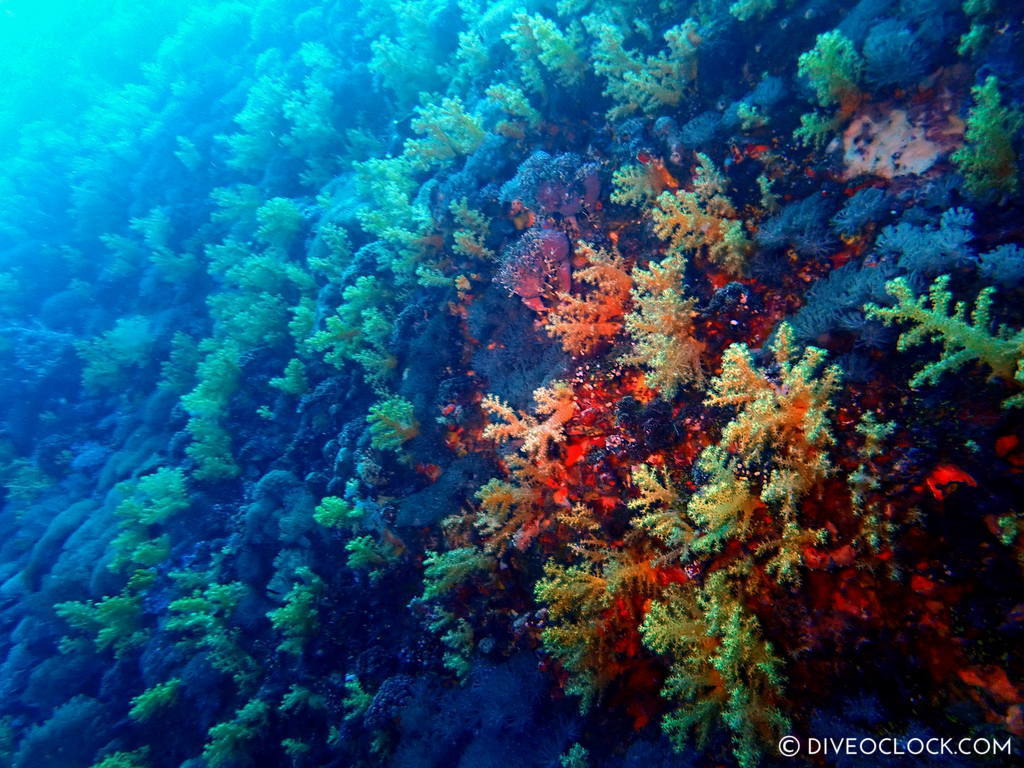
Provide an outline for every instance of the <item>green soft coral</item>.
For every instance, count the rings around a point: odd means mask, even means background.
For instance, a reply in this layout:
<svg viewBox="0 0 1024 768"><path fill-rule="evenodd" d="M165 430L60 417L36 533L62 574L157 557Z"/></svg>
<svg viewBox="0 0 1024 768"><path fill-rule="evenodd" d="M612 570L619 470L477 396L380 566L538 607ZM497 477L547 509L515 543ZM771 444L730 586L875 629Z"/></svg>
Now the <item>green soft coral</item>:
<svg viewBox="0 0 1024 768"><path fill-rule="evenodd" d="M176 643L184 649L205 651L215 669L230 675L240 687L247 687L257 676L256 662L239 646L241 631L232 621L235 609L248 590L241 582L210 583L208 574L191 571L172 572L171 577L185 594L168 604L168 618L165 625L165 630L182 636Z"/></svg>
<svg viewBox="0 0 1024 768"><path fill-rule="evenodd" d="M760 19L775 10L777 4L777 0L738 0L730 5L729 10L730 14L741 21L747 21L751 19Z"/></svg>
<svg viewBox="0 0 1024 768"><path fill-rule="evenodd" d="M691 747L695 736L698 747L704 746L720 722L732 732L734 753L741 768L754 768L760 759L766 734L772 744L775 737L788 731L789 722L779 708L785 681L781 662L770 643L764 639L758 619L746 607L731 578L720 571L709 576L704 585L694 589L672 585L663 598L653 603L640 629L645 645L671 659L670 671L661 695L676 702L678 707L664 717L662 725L676 749L681 751Z"/></svg>
<svg viewBox="0 0 1024 768"><path fill-rule="evenodd" d="M282 376L271 378L268 385L290 395L299 396L306 393L309 388L309 382L306 373L306 368L302 361L296 358L292 358L285 367Z"/></svg>
<svg viewBox="0 0 1024 768"><path fill-rule="evenodd" d="M438 42L438 32L449 7L447 3L436 0L399 0L395 2L380 3L376 2L362 3L357 12L361 27L371 35L386 31L371 43L372 57L368 68L384 85L395 93L404 109L416 103L421 93L437 92L444 89L445 83L439 66L446 49Z"/></svg>
<svg viewBox="0 0 1024 768"><path fill-rule="evenodd" d="M318 624L318 615L317 604L323 592L324 585L321 579L307 567L300 567L296 573L299 581L295 582L285 597L282 605L267 613L273 627L286 638L279 644L278 649L284 652L296 655L300 655L306 642L316 631Z"/></svg>
<svg viewBox="0 0 1024 768"><path fill-rule="evenodd" d="M379 541L369 534L351 539L346 545L346 566L355 571L367 571L371 581L376 583L382 576L386 567L397 560L398 554L393 546Z"/></svg>
<svg viewBox="0 0 1024 768"><path fill-rule="evenodd" d="M315 508L313 517L317 523L326 527L342 529L355 527L363 520L363 514L361 510L342 498L334 496L323 497L320 504Z"/></svg>
<svg viewBox="0 0 1024 768"><path fill-rule="evenodd" d="M377 157L353 164L359 197L363 204L357 211L358 221L364 230L380 239L381 253L377 261L380 268L392 272L399 280L411 278L426 249L426 244L434 224L429 207L415 195L420 188L417 167L412 158L404 153L395 157Z"/></svg>
<svg viewBox="0 0 1024 768"><path fill-rule="evenodd" d="M98 337L76 343L77 350L84 363L82 378L84 388L91 394L113 388L125 382L129 371L142 369L148 363L155 338L148 319L142 316L134 315L118 319L113 328Z"/></svg>
<svg viewBox="0 0 1024 768"><path fill-rule="evenodd" d="M861 533L859 538L875 553L893 549L897 527L890 515L886 514L887 499L882 491L882 471L878 464L879 458L885 453L890 438L897 426L895 422L880 422L873 411L866 411L855 429L863 438L863 443L858 452L859 466L847 476L852 511L860 518ZM890 576L895 579L899 572L897 565L890 559L887 563Z"/></svg>
<svg viewBox="0 0 1024 768"><path fill-rule="evenodd" d="M235 712L235 716L230 720L219 723L210 728L208 734L208 741L203 750L202 756L209 768L224 768L241 763L248 762L252 743L257 740L261 731L267 725L270 708L268 704L258 699L252 699L243 707Z"/></svg>
<svg viewBox="0 0 1024 768"><path fill-rule="evenodd" d="M367 418L371 439L371 444L375 449L398 451L407 442L419 433L419 424L415 417L412 403L399 396L392 396L371 405Z"/></svg>
<svg viewBox="0 0 1024 768"><path fill-rule="evenodd" d="M289 86L275 73L261 73L260 77L249 87L244 108L234 116L234 121L241 130L216 137L228 150L227 164L238 171L255 171L264 169L271 158L280 148L280 138L287 130L287 124L282 113L282 107L289 94Z"/></svg>
<svg viewBox="0 0 1024 768"><path fill-rule="evenodd" d="M358 362L363 368L365 377L373 384L380 384L392 374L397 363L388 346L393 330L393 325L387 305L391 293L382 280L374 275L363 275L343 290L341 304L334 315L326 318L325 327L310 338L308 344L312 350L323 352L325 361L341 369L347 368L349 361Z"/></svg>
<svg viewBox="0 0 1024 768"><path fill-rule="evenodd" d="M437 600L446 595L456 587L469 579L473 574L490 572L494 566L494 561L478 548L470 546L443 552L428 551L424 559L424 591L421 600Z"/></svg>
<svg viewBox="0 0 1024 768"><path fill-rule="evenodd" d="M590 768L590 762L589 751L579 743L574 743L570 749L563 755L559 759L561 768Z"/></svg>
<svg viewBox="0 0 1024 768"><path fill-rule="evenodd" d="M109 754L99 761L93 764L92 768L147 768L147 760L149 755L149 751L147 747L129 752L120 751Z"/></svg>
<svg viewBox="0 0 1024 768"><path fill-rule="evenodd" d="M186 484L186 474L179 468L164 467L135 481L127 481L117 485L117 491L124 496L114 511L119 520L119 533L112 543L114 557L108 566L113 570L120 570L127 566L153 567L164 561L170 552L170 538L165 534L160 536L160 528L171 518L189 507L190 502Z"/></svg>
<svg viewBox="0 0 1024 768"><path fill-rule="evenodd" d="M189 507L189 500L185 473L179 468L162 467L153 473L143 476L133 483L129 482L119 486L118 490L126 496L118 506L116 512L121 517L134 520L144 525L164 524L171 517Z"/></svg>
<svg viewBox="0 0 1024 768"><path fill-rule="evenodd" d="M216 479L235 476L239 471L232 458L230 436L220 424L221 417L226 414L228 404L239 385L241 373L240 363L241 349L239 345L230 341L217 344L210 340L200 347L206 353L197 370L198 382L192 391L182 397L182 404L191 417L187 426L193 441L185 451L198 463L193 475L198 479Z"/></svg>
<svg viewBox="0 0 1024 768"><path fill-rule="evenodd" d="M170 351L167 359L161 365L158 387L163 391L178 395L184 394L194 386L196 370L201 358L198 346L193 338L184 332L178 331L172 336Z"/></svg>
<svg viewBox="0 0 1024 768"><path fill-rule="evenodd" d="M814 91L820 105L824 107L842 103L857 93L864 66L863 60L852 42L836 29L818 36L814 48L800 55L798 62L798 74L807 80Z"/></svg>
<svg viewBox="0 0 1024 768"><path fill-rule="evenodd" d="M340 111L333 79L342 62L337 59L324 44L317 42L304 42L300 48L298 56L308 71L299 88L292 90L282 106L282 113L291 125L290 131L282 137L282 143L294 157L305 159L306 168L300 177L304 185L315 188L324 186L336 171L340 158L337 152L341 145L336 119Z"/></svg>
<svg viewBox="0 0 1024 768"><path fill-rule="evenodd" d="M178 678L173 678L165 682L154 685L132 699L129 715L134 721L147 721L176 702L182 686L182 680Z"/></svg>
<svg viewBox="0 0 1024 768"><path fill-rule="evenodd" d="M192 440L186 450L187 455L195 461L196 465L192 472L194 478L201 481L226 479L235 477L242 471L233 459L231 435L216 419L193 417L186 424Z"/></svg>
<svg viewBox="0 0 1024 768"><path fill-rule="evenodd" d="M444 608L442 604L458 588L468 586L474 578L490 577L495 567L495 561L480 549L470 546L443 552L427 552L424 561L423 594L413 602L420 604L427 603L430 617L429 629L439 637L446 648L443 658L444 665L462 679L471 671L471 655L475 646L473 628L467 620Z"/></svg>
<svg viewBox="0 0 1024 768"><path fill-rule="evenodd" d="M112 649L117 657L143 644L147 638L147 632L143 624L141 598L129 593L105 597L95 602L66 602L55 605L55 613L73 628L86 635L91 635L98 650Z"/></svg>
<svg viewBox="0 0 1024 768"><path fill-rule="evenodd" d="M896 348L902 352L928 342L938 342L944 346L940 359L927 365L912 376L909 383L913 388L936 383L945 374L955 372L974 362L981 362L991 370L991 376L1017 388L1024 387L1024 330L1014 331L1002 324L992 332L991 309L995 289L989 286L980 292L969 315L966 303L958 300L951 308L952 294L949 288L950 275L942 275L935 280L926 295L917 296L905 278L898 278L886 284L886 289L897 301L896 307L883 307L873 304L866 304L867 316L889 325L900 322L913 323L912 327L901 334ZM1003 401L1003 408L1024 406L1024 393L1019 393Z"/></svg>
<svg viewBox="0 0 1024 768"><path fill-rule="evenodd" d="M813 111L801 115L800 124L793 132L794 138L806 147L811 147L820 150L824 147L830 136L840 124L839 118L820 111Z"/></svg>
<svg viewBox="0 0 1024 768"><path fill-rule="evenodd" d="M285 251L294 243L304 226L304 216L302 211L295 201L282 197L275 197L264 203L255 213L258 226L255 234L258 240L271 247Z"/></svg>
<svg viewBox="0 0 1024 768"><path fill-rule="evenodd" d="M282 699L277 711L283 714L299 712L305 710L310 711L323 710L327 708L327 701L322 695L294 682Z"/></svg>
<svg viewBox="0 0 1024 768"><path fill-rule="evenodd" d="M187 397L182 399L187 411L191 403L196 409L187 423L187 429L192 439L186 450L187 455L196 463L191 475L197 480L218 480L237 476L240 470L233 457L231 436L221 423L218 408L226 408L226 404L218 406L214 401L197 398L190 399ZM201 385L192 394L199 392Z"/></svg>
<svg viewBox="0 0 1024 768"><path fill-rule="evenodd" d="M974 103L968 115L965 144L950 157L964 177L968 191L977 196L984 196L995 193L1011 196L1019 191L1018 159L1013 145L1024 124L1024 112L1002 105L997 77L989 75L983 84L972 88Z"/></svg>
<svg viewBox="0 0 1024 768"><path fill-rule="evenodd" d="M345 711L344 720L349 721L356 720L364 714L373 701L373 694L365 690L360 680L354 675L346 676L345 685L346 694L342 701L342 706Z"/></svg>

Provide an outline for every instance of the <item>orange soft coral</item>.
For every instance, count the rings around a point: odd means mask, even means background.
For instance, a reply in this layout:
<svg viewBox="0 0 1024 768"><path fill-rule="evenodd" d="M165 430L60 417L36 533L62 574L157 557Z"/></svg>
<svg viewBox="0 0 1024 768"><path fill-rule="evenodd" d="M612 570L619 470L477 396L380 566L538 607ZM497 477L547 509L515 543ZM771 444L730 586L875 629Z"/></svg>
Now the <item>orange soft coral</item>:
<svg viewBox="0 0 1024 768"><path fill-rule="evenodd" d="M534 392L535 414L545 418L539 419L533 415L516 411L499 398L489 395L484 398L481 405L485 412L500 419L506 423L491 422L484 430L483 437L501 443L510 440L522 440L520 451L540 467L550 462L552 446L564 441L563 426L573 417L577 409L572 389L566 382L557 381L546 387L540 387Z"/></svg>
<svg viewBox="0 0 1024 768"><path fill-rule="evenodd" d="M520 550L525 549L547 524L542 503L542 488L551 486L564 471L555 454L555 447L565 441L564 426L578 411L573 389L566 382L556 381L548 387L540 387L534 393L535 405L534 414L518 412L499 398L487 395L482 402L483 411L501 421L487 424L482 436L499 444L514 440L519 441L518 451L506 455L505 463L511 478L510 482L492 479L476 493L481 508L474 527L487 539L487 549L503 551L510 541Z"/></svg>
<svg viewBox="0 0 1024 768"><path fill-rule="evenodd" d="M644 606L660 592L657 573L651 566L647 555L626 549L622 551L605 551L601 563L585 562L567 566L547 560L544 576L535 586L535 596L548 610L548 624L542 635L545 650L562 664L569 676L565 690L580 697L580 709L585 712L613 680L636 668L638 658L642 652L638 628L643 618Z"/></svg>
<svg viewBox="0 0 1024 768"><path fill-rule="evenodd" d="M477 491L476 498L479 503L479 512L475 521L475 526L483 538L485 550L503 552L510 541L520 550L525 550L539 530L540 492L524 478L514 477L514 483L493 478Z"/></svg>
<svg viewBox="0 0 1024 768"><path fill-rule="evenodd" d="M594 287L584 296L566 293L560 294L558 306L548 316L546 326L548 334L559 339L567 352L576 355L588 354L604 341L615 336L623 326L624 306L629 297L632 281L621 257L613 251L598 248L586 243L579 243L576 254L586 259L588 266L574 273L577 279Z"/></svg>

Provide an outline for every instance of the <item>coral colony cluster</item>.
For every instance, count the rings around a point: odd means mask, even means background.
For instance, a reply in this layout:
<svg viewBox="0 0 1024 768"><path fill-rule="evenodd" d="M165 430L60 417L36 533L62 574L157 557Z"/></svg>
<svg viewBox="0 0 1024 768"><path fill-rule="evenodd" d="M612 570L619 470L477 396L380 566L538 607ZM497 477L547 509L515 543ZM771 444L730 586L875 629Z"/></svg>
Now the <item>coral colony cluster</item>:
<svg viewBox="0 0 1024 768"><path fill-rule="evenodd" d="M2 53L0 204L1 377L0 764L14 768L503 767L1014 765L1024 750L1024 265L1024 138L1024 5L1008 0L362 0L77 4L39 16L40 3L10 0L4 25L39 37ZM1012 739L1013 753L905 758L841 754L780 755L779 738Z"/></svg>

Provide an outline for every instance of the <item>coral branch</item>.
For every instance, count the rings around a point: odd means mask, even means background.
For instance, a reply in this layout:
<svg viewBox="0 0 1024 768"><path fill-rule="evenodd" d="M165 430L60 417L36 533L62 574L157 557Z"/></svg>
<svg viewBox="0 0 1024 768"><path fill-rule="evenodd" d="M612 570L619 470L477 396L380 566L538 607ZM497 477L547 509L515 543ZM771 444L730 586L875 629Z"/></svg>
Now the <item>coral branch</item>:
<svg viewBox="0 0 1024 768"><path fill-rule="evenodd" d="M908 282L900 277L886 284L886 289L897 301L896 307L882 307L870 303L865 306L868 316L889 324L908 321L915 324L899 336L897 348L904 352L912 347L931 341L943 343L943 350L940 359L925 366L909 380L912 387L936 383L944 374L954 372L976 361L984 363L992 372L992 376L1017 387L1024 386L1024 329L1016 332L1001 325L994 333L990 330L992 299L996 289L989 287L980 291L969 317L965 302L958 302L951 308L952 294L949 289L950 275L942 275L933 282L927 295L915 296ZM1004 400L1003 407L1024 406L1024 394L1019 394Z"/></svg>

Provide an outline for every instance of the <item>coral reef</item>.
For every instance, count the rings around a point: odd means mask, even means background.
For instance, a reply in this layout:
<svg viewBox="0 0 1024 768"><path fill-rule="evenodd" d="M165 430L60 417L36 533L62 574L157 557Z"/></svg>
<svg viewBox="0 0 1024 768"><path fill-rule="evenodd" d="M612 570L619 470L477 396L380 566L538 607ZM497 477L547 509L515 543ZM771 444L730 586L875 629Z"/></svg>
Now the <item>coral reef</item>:
<svg viewBox="0 0 1024 768"><path fill-rule="evenodd" d="M0 382L0 765L16 768L406 768L630 768L878 765L897 756L780 752L780 738L969 742L1004 766L1024 733L1021 580L1024 576L1024 199L1019 179L1024 116L1024 6L1002 0L702 0L688 4L642 0L204 0L186 3L53 3L7 0L0 15ZM966 765L975 755L920 756L922 764Z"/></svg>

